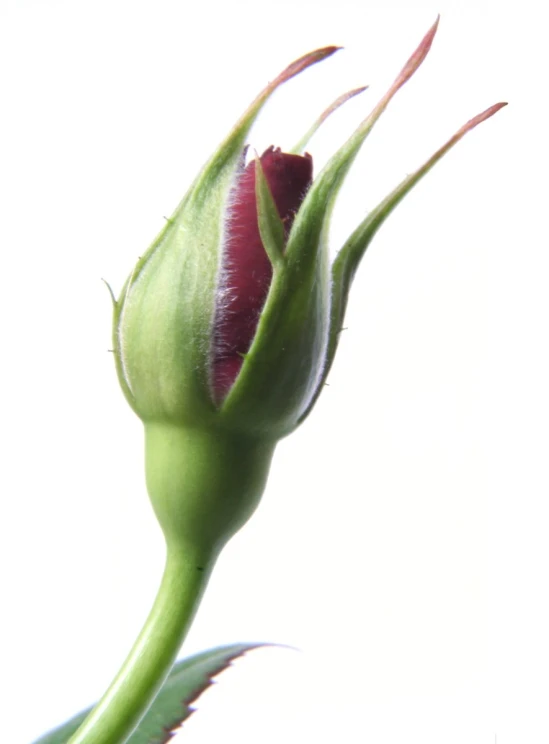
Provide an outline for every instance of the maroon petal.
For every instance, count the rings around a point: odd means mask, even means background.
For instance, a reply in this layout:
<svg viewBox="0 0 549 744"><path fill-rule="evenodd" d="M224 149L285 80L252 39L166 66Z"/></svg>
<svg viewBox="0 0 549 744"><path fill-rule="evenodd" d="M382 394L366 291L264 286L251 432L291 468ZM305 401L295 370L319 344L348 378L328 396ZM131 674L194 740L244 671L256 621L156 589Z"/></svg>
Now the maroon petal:
<svg viewBox="0 0 549 744"><path fill-rule="evenodd" d="M216 315L214 333L215 337L212 380L214 399L219 403L227 394L239 373L244 355L250 348L272 279L272 267L261 240L258 225L255 189L255 162L248 164L239 177L231 195L227 222L223 261L222 282ZM312 182L312 160L309 154L304 156L282 153L279 148L270 147L260 158L264 173L280 216L284 223L287 238L294 218Z"/></svg>

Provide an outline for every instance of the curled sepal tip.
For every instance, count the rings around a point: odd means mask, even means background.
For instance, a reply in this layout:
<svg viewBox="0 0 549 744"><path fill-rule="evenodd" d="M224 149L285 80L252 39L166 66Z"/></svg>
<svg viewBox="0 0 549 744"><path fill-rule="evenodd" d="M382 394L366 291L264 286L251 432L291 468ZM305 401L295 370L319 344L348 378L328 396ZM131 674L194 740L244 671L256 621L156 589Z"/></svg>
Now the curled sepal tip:
<svg viewBox="0 0 549 744"><path fill-rule="evenodd" d="M101 280L105 285L109 293L112 303L113 308L116 308L117 304L117 300L113 290L109 282L103 278L101 278Z"/></svg>

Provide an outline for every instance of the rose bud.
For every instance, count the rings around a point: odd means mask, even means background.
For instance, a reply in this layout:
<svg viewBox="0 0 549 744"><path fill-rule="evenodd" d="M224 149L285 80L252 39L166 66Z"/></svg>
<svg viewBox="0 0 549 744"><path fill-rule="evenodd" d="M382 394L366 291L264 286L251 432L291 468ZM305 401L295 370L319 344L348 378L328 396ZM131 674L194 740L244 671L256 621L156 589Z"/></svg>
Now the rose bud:
<svg viewBox="0 0 549 744"><path fill-rule="evenodd" d="M271 261L263 245L259 227L256 198L256 164L251 161L238 176L230 196L227 217L221 292L223 300L217 304L214 322L214 340L211 375L212 393L216 402L221 403L234 383L253 340L261 313L271 284L273 273ZM283 153L271 146L260 158L260 166L283 226L284 245L295 216L312 182L312 157Z"/></svg>
<svg viewBox="0 0 549 744"><path fill-rule="evenodd" d="M152 246L139 260L114 307L114 348L120 383L131 406L145 424L148 489L165 533L219 547L248 517L261 495L276 442L296 428L306 418L323 386L335 354L352 279L373 235L401 199L464 134L506 104L497 104L465 124L425 165L410 175L354 230L330 266L327 239L330 216L338 190L366 137L394 95L419 67L430 49L437 28L435 23L382 99L314 180L312 156L301 154L310 136L327 115L358 90L340 98L324 113L291 154L272 147L245 165L247 134L264 103L281 84L336 51L336 46L318 50L297 60L263 90L206 165Z"/></svg>

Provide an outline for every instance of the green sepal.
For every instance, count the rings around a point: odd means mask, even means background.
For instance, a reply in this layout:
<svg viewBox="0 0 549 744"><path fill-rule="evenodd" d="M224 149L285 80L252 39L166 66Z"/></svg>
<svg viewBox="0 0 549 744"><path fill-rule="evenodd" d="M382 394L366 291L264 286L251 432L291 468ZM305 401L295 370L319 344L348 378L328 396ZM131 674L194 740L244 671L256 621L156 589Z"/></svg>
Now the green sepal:
<svg viewBox="0 0 549 744"><path fill-rule="evenodd" d="M293 63L261 92L205 167L155 241L139 261L125 285L114 311L114 347L119 378L128 402L143 420L160 420L189 425L206 424L215 417L209 378L214 316L220 269L225 214L228 196L238 170L246 137L261 108L276 88L311 65L333 54L338 48L328 47L308 54Z"/></svg>
<svg viewBox="0 0 549 744"><path fill-rule="evenodd" d="M249 431L276 433L279 438L289 433L298 425L316 397L325 371L330 329L330 279L328 244L329 223L336 196L351 165L367 136L395 94L421 65L430 48L438 25L438 18L383 98L344 145L339 149L313 183L297 214L288 238L283 271L274 276L258 325L254 339L238 376L219 413L230 426L240 426Z"/></svg>
<svg viewBox="0 0 549 744"><path fill-rule="evenodd" d="M303 153L308 143L316 133L320 127L326 120L332 114L346 102L355 96L367 90L368 86L364 86L348 91L340 96L327 108L321 114L293 148L287 152L298 155Z"/></svg>
<svg viewBox="0 0 549 744"><path fill-rule="evenodd" d="M371 130L394 96L416 71L425 59L431 47L438 25L438 18L422 40L419 46L408 60L390 88L343 146L334 154L312 185L296 217L289 236L286 252L289 264L300 266L302 271L307 271L307 266L314 261L319 251L327 250L327 240L323 239L327 234L330 219L336 197L353 162Z"/></svg>
<svg viewBox="0 0 549 744"><path fill-rule="evenodd" d="M351 285L359 265L371 241L379 228L402 200L411 190L456 143L469 131L504 107L507 103L497 103L469 121L462 127L418 169L409 175L374 209L367 216L353 232L337 255L332 267L332 298L329 343L327 361L322 380L324 382L329 372L336 353L345 313ZM312 408L323 387L320 387L315 398L301 419L303 421Z"/></svg>
<svg viewBox="0 0 549 744"><path fill-rule="evenodd" d="M265 306L260 318L253 343L245 358L238 377L219 411L219 422L229 428L252 433L260 438L265 436L280 438L293 431L304 407L314 394L323 367L329 332L329 302L330 280L328 262L319 263L306 277L292 274L285 263L280 271L274 274Z"/></svg>
<svg viewBox="0 0 549 744"><path fill-rule="evenodd" d="M284 259L284 249L285 241L284 224L280 217L269 186L264 174L259 156L256 153L255 162L255 189L258 219L258 227L262 243L274 269L280 268Z"/></svg>
<svg viewBox="0 0 549 744"><path fill-rule="evenodd" d="M228 667L233 661L247 652L265 645L249 643L225 646L209 650L180 661L175 664L166 681L149 709L126 744L167 744L174 732L195 710L190 706L212 683L212 678ZM33 744L66 744L92 710L91 706L75 716L64 724L41 737Z"/></svg>

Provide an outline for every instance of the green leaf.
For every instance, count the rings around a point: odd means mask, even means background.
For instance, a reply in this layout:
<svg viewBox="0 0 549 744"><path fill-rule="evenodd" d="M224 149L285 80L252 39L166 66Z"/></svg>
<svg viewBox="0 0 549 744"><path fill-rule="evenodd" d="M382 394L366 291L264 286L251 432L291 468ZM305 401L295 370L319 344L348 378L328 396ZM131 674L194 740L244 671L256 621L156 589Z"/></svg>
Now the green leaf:
<svg viewBox="0 0 549 744"><path fill-rule="evenodd" d="M164 744L170 740L173 731L181 725L195 710L190 706L212 683L212 678L228 667L232 661L249 651L264 645L247 643L225 646L209 650L180 661L176 663L160 692L136 729L126 744ZM33 744L65 744L75 732L92 709L92 707L81 712L64 724L40 738Z"/></svg>

